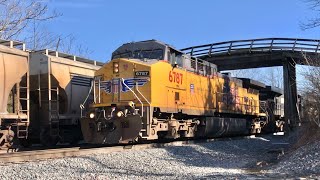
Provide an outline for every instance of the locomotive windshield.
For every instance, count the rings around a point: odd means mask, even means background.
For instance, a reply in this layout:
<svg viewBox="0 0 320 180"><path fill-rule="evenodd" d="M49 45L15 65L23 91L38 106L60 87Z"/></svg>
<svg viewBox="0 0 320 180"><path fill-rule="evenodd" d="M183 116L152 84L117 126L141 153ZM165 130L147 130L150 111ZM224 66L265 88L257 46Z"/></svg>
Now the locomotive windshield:
<svg viewBox="0 0 320 180"><path fill-rule="evenodd" d="M133 42L124 44L117 49L112 53L112 59L121 58L146 59L154 59L163 60L167 58L165 54L168 48L168 45L159 41L153 40L146 40L148 41Z"/></svg>
<svg viewBox="0 0 320 180"><path fill-rule="evenodd" d="M126 58L143 59L156 59L160 60L164 59L164 53L162 49L157 49L155 50L138 50L131 52L133 51L129 51L127 52L121 53L114 55L112 59L121 58Z"/></svg>

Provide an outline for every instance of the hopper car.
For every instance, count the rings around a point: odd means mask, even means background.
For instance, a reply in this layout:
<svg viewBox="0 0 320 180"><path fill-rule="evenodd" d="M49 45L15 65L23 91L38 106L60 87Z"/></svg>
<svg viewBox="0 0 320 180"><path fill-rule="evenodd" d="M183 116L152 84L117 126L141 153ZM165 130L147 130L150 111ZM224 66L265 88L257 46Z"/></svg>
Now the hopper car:
<svg viewBox="0 0 320 180"><path fill-rule="evenodd" d="M76 143L82 139L80 124L80 106L86 98L89 98L88 102L90 102L93 97L87 96L91 86L91 81L94 75L94 72L100 68L102 63L59 52L53 51L47 49L30 53L30 109L32 113L30 115L30 125L29 130L30 140L35 139L32 141L39 140L43 144L47 146L53 146L59 142L64 143Z"/></svg>
<svg viewBox="0 0 320 180"><path fill-rule="evenodd" d="M20 42L14 41L10 41L0 40L0 128L0 147L10 147L12 144L15 137L22 139L27 138L27 130L30 122L29 103L29 55L25 48L25 44Z"/></svg>
<svg viewBox="0 0 320 180"><path fill-rule="evenodd" d="M92 100L92 96L87 96L91 86L91 82L95 71L101 67L102 63L59 52L48 50L29 52L25 50L25 46L22 42L0 40L0 123L1 128L0 133L0 146L4 148L11 147L13 143L27 146L33 143L40 143L46 146L52 146L59 142L64 143L75 143L82 138L80 123L81 110L79 106L85 99ZM81 105L86 106L87 104Z"/></svg>
<svg viewBox="0 0 320 180"><path fill-rule="evenodd" d="M88 111L81 120L82 133L86 142L97 144L112 144L161 139L212 137L239 135L254 133L259 133L268 121L267 113L260 110L259 91L267 87L262 83L249 79L241 79L232 77L228 74L219 73L216 65L206 61L187 55L171 46L156 40L149 40L124 44L114 51L111 60L95 72L93 83L94 100Z"/></svg>

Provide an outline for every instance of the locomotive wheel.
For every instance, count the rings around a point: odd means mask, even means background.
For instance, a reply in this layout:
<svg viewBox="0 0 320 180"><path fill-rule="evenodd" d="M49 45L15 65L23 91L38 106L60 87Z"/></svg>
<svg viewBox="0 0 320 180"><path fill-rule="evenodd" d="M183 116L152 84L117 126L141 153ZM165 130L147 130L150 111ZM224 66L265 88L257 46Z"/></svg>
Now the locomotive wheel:
<svg viewBox="0 0 320 180"><path fill-rule="evenodd" d="M57 136L55 137L50 135L50 128L45 128L41 130L40 136L40 140L41 144L47 147L55 146L59 141L59 137Z"/></svg>

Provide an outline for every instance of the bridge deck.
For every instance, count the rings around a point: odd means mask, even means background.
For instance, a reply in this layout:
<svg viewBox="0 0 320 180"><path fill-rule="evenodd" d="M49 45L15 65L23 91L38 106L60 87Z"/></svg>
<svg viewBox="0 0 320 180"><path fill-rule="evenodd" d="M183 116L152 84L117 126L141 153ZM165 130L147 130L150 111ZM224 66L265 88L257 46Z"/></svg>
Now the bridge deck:
<svg viewBox="0 0 320 180"><path fill-rule="evenodd" d="M264 38L262 39L256 39L242 40L230 41L208 44L181 49L184 52L191 55L216 64L220 70L229 70L253 68L263 67L282 66L287 59L293 60L297 64L310 65L310 61L306 61L309 59L313 59L318 57L320 52L320 40L306 39L282 38Z"/></svg>

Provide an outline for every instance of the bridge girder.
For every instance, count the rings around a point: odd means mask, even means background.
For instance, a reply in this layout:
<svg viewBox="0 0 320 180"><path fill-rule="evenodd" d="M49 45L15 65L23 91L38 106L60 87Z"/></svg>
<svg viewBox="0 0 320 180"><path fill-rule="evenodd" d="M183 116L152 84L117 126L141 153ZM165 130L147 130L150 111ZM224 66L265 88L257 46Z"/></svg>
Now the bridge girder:
<svg viewBox="0 0 320 180"><path fill-rule="evenodd" d="M296 63L294 64L307 65L313 65L306 61L306 56L308 60L309 59L320 58L318 54L313 53L309 53L303 54L302 52L298 52L282 51L283 52L263 53L259 53L255 52L251 53L240 53L228 54L216 56L200 56L199 58L210 62L218 66L219 71L244 69L255 68L267 67L282 66L284 62L290 59Z"/></svg>

